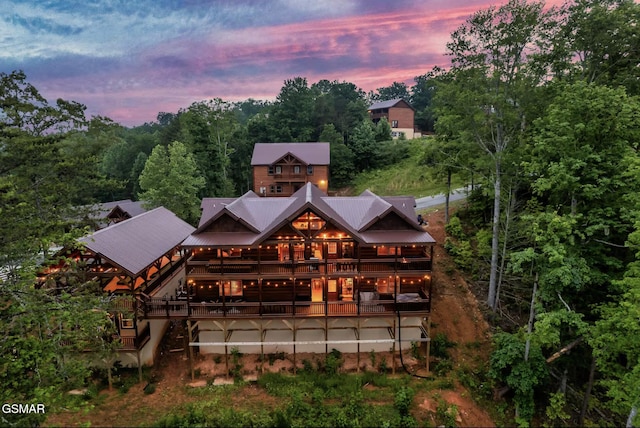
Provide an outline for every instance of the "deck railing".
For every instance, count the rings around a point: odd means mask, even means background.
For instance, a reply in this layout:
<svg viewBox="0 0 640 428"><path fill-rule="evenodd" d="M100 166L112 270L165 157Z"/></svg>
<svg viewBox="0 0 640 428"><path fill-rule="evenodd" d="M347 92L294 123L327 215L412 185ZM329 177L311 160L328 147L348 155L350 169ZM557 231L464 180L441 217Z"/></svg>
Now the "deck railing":
<svg viewBox="0 0 640 428"><path fill-rule="evenodd" d="M380 315L388 315L397 311L408 312L430 312L430 299L422 295L418 295L410 300L400 301L386 300L313 302L305 301L255 302L227 302L223 303L199 302L192 302L154 298L146 299L144 303L145 318L205 318L209 319L222 318L291 317L339 316Z"/></svg>
<svg viewBox="0 0 640 428"><path fill-rule="evenodd" d="M386 258L384 259L363 259L359 261L355 259L317 260L273 261L263 261L259 263L253 260L243 260L223 261L222 265L216 259L208 263L200 262L193 262L188 265L187 276L209 276L213 274L289 275L338 274L365 274L374 272L431 271L432 265L430 258Z"/></svg>

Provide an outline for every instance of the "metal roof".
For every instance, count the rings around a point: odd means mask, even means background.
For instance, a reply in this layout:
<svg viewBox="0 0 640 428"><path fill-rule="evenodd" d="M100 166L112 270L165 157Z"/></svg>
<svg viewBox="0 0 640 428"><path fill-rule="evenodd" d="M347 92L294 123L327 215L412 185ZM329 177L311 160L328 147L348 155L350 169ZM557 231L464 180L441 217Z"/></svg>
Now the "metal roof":
<svg viewBox="0 0 640 428"><path fill-rule="evenodd" d="M378 102L371 105L368 110L373 110L386 108L390 108L402 103L406 104L409 108L413 109L413 107L407 102L403 99L400 98L396 99Z"/></svg>
<svg viewBox="0 0 640 428"><path fill-rule="evenodd" d="M109 213L108 216L117 208L120 208L124 212L128 214L132 217L139 215L148 211L143 206L143 201L137 201L125 200L117 203Z"/></svg>
<svg viewBox="0 0 640 428"><path fill-rule="evenodd" d="M363 192L360 196L350 197L329 197L311 183L308 183L288 198L260 197L251 191L229 204L227 198L210 198L203 201L202 205L211 208L203 211L203 217L200 222L200 227L182 244L189 247L210 246L249 246L259 244L268 238L280 228L289 223L306 211L310 210L363 243L432 243L436 241L418 225L414 209L415 201L413 197L396 197L382 198L369 191ZM237 219L251 225L256 229L255 233L249 232L205 232L206 227L222 216L225 212ZM371 226L393 212L402 219L407 227L397 230L383 230L367 231ZM207 212L210 218L204 217Z"/></svg>
<svg viewBox="0 0 640 428"><path fill-rule="evenodd" d="M111 261L135 277L172 249L177 246L195 230L192 226L177 217L174 213L163 207L160 207L123 221L79 239L91 251Z"/></svg>
<svg viewBox="0 0 640 428"><path fill-rule="evenodd" d="M326 142L306 142L302 143L298 142L296 143L256 143L254 147L251 163L251 165L272 165L287 155L290 154L306 165L330 165L330 145Z"/></svg>

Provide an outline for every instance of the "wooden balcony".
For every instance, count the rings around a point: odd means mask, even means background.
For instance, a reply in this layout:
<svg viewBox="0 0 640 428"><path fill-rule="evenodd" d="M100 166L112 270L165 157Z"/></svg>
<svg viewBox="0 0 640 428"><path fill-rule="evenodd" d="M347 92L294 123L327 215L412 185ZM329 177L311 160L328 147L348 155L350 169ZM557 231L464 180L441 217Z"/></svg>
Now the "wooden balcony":
<svg viewBox="0 0 640 428"><path fill-rule="evenodd" d="M204 302L189 302L182 300L166 300L155 298L149 298L144 300L145 317L150 319L167 318L217 319L222 318L235 318L240 319L255 318L330 317L356 317L389 316L397 312L430 313L430 300L425 290L419 293L399 294L396 299L383 299L363 301L329 301L321 302L299 301L261 302L247 302L243 301L218 303Z"/></svg>
<svg viewBox="0 0 640 428"><path fill-rule="evenodd" d="M297 277L332 274L339 275L365 275L371 273L384 273L389 274L397 272L409 273L413 272L419 273L431 270L432 264L430 258L386 258L384 259L364 259L359 261L355 259L313 260L275 261L258 262L251 260L224 260L220 264L218 260L210 262L190 262L187 271L188 278L209 278L220 275L228 274L267 275L293 275Z"/></svg>

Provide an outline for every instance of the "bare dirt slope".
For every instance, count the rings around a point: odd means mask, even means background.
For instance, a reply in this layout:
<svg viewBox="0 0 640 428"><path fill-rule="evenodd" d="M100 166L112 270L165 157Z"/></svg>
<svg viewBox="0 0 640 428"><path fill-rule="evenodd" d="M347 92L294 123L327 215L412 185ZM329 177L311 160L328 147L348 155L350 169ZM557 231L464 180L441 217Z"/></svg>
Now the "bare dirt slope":
<svg viewBox="0 0 640 428"><path fill-rule="evenodd" d="M103 391L90 411L63 412L49 416L45 424L52 426L75 426L89 424L93 426L147 426L152 424L161 416L199 398L187 393L185 386L191 383L189 364L184 352L169 352L171 348L180 347L180 340L174 337L153 369L154 376L157 380L155 393L148 395L143 392L146 383L134 385L126 394L118 391ZM455 272L451 261L442 248L444 237L443 210L438 210L425 215L429 225L425 229L439 242L435 252L434 282L432 312L432 337L439 332L445 333L449 341L455 342L456 346L450 350L454 369L464 367L472 371L487 362L490 349L489 327L482 316L477 302L463 278ZM419 393L415 398L415 416L421 419L430 418L435 423L436 407L443 401L458 408L457 425L486 427L495 425L487 412L474 401L467 390L454 380L452 388L433 390ZM224 362L214 363L210 357L199 357L195 367L204 379L218 377L224 374L225 368ZM234 399L237 405L259 401L275 404L276 400L254 385L249 384L240 396ZM288 356L265 364L265 371L291 371L293 364ZM260 365L256 355L243 356L243 366L246 372L254 372ZM343 355L345 359L344 370L354 371L358 365L356 355ZM368 356L363 353L360 357L360 369L373 369ZM298 354L298 367L305 358L312 360L318 356ZM415 368L417 362L411 359L407 351L404 363ZM391 355L380 355L388 360L388 367L392 366ZM402 370L396 360L398 374Z"/></svg>

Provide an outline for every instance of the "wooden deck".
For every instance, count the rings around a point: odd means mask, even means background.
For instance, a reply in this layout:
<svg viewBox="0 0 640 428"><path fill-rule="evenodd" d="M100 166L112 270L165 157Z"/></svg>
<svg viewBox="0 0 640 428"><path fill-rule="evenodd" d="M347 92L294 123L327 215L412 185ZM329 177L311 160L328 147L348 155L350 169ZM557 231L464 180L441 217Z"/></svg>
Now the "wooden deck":
<svg viewBox="0 0 640 428"><path fill-rule="evenodd" d="M146 319L185 319L254 318L264 318L277 317L281 318L300 317L331 317L388 316L397 312L417 312L426 314L430 312L430 303L429 299L416 296L404 301L382 300L372 300L364 302L343 301L325 302L231 302L222 303L192 302L174 300L166 300L154 298L146 299L143 308Z"/></svg>

